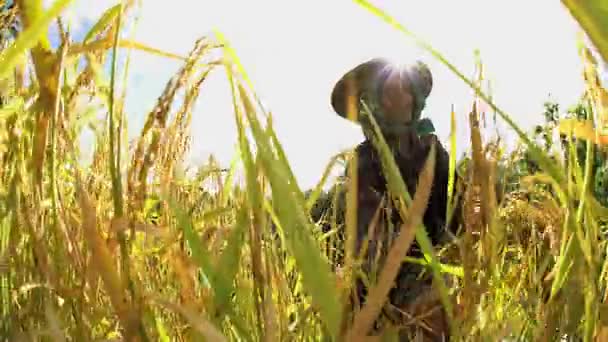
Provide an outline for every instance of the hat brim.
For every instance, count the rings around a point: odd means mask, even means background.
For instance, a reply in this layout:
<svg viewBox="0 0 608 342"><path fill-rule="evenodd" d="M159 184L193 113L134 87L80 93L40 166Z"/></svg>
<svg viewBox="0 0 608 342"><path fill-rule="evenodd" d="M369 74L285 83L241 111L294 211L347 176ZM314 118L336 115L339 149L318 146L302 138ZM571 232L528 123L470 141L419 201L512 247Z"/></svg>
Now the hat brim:
<svg viewBox="0 0 608 342"><path fill-rule="evenodd" d="M356 66L343 75L335 84L331 94L331 105L336 114L349 120L347 112L348 102L347 96L348 86L348 82L353 82L354 89L354 95L357 100L360 96L361 90L369 84L373 77L377 77L380 73L380 71L389 66L390 62L388 60L381 58L375 58Z"/></svg>

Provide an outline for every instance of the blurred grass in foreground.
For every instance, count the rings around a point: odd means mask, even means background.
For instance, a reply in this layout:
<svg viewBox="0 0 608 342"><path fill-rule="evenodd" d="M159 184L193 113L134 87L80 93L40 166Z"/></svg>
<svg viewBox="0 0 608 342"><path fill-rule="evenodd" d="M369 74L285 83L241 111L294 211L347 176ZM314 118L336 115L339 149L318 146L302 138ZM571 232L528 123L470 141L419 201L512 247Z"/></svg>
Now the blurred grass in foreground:
<svg viewBox="0 0 608 342"><path fill-rule="evenodd" d="M127 24L124 14L135 9L133 0L106 10L82 42L71 41L60 20L61 46L53 51L41 32L69 1L57 1L50 11L43 13L40 1L17 1L16 6L4 11L3 40L0 122L0 199L0 335L11 341L40 339L88 341L100 339L149 340L336 340L365 333L377 315L395 270L385 267L370 292L371 302L352 317L345 306L357 260L335 266L335 254L344 252L345 241L336 240L337 232L322 233L310 215L320 201L335 200L321 189L326 178L312 191L304 191L298 185L272 125L272 115L264 111L234 51L220 33L196 41L188 57L179 56L118 37ZM425 45L478 93L520 136L522 147L507 155L497 142L482 142L476 106L470 113L472 154L459 162L452 151L451 166L468 186L450 196L449 215L459 200L463 205L463 231L447 250L433 250L422 228L402 241L417 239L429 260L406 260L429 265L435 276L440 301L449 311L451 333L456 340L496 340L509 337L548 341L565 335L590 341L608 339L606 295L606 222L608 218L604 178L605 150L589 142L563 134L561 143L536 144L533 134L526 134L481 91L482 80L469 80L429 46ZM225 170L212 160L191 177L183 173L183 160L189 146L192 109L209 73L220 70L229 75L239 142L233 163ZM126 95L128 64L119 69L115 56L126 47L183 60L183 66L167 84L132 148L127 148L123 104ZM423 172L419 190L411 200L382 141L378 141L391 190L401 194L401 214L420 215L433 173ZM585 75L589 88L576 112L592 122L598 110L606 110L593 59L586 59ZM87 126L96 133L96 149L90 166L81 166L77 139ZM372 4L358 2L403 32L409 32ZM558 129L553 116L541 130L549 142ZM109 82L101 76L100 67L110 58L113 66ZM390 258L398 263L404 252L395 247ZM94 119L99 103L103 104L104 121ZM17 31L8 30L17 21L23 27ZM394 330L388 327L385 338L392 339ZM456 151L454 134L449 149ZM452 112L452 131L458 122ZM244 174L244 184L234 180Z"/></svg>

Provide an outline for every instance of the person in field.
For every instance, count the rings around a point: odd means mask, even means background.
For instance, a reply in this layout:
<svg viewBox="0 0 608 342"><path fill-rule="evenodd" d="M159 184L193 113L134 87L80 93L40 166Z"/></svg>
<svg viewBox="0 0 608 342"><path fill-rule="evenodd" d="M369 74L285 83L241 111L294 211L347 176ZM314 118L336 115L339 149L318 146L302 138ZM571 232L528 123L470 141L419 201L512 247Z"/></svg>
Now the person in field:
<svg viewBox="0 0 608 342"><path fill-rule="evenodd" d="M432 74L426 64L420 61L404 66L396 65L383 58L375 58L359 65L349 71L335 84L331 96L331 105L336 113L342 117L354 121L361 126L366 139L356 147L358 174L358 199L356 251L360 250L367 239L367 253L363 255L362 271L368 275L374 272L378 275L382 267L382 258L398 235L403 222L397 210L388 196L387 182L383 172L379 154L372 142L373 135L369 120L362 113L364 102L371 112L392 152L402 177L412 198L415 193L419 175L429 154L431 145L435 144L436 161L433 186L423 221L428 235L434 245L440 244L446 236L446 209L448 197L447 189L449 168L449 155L437 138L432 121L428 118L422 118L422 113L433 86ZM389 296L390 303L384 312L395 324L411 321L411 317L402 313L416 314L414 307L420 307L422 298L426 298L431 290L432 275L427 269L424 276L419 276L424 267L410 263L403 263ZM442 315L430 315L428 324L446 332L445 322ZM357 300L363 306L367 290L360 280L357 285ZM419 247L415 241L408 252L408 256L423 257ZM338 200L341 211L345 208L344 190ZM457 228L458 221L456 216L449 225L452 232ZM349 94L353 95L357 105L349 104ZM348 108L356 108L355 116L347 114ZM347 165L345 187L349 186ZM373 231L369 237L370 225L374 220ZM439 336L427 331L430 336ZM343 225L343 212L340 216Z"/></svg>

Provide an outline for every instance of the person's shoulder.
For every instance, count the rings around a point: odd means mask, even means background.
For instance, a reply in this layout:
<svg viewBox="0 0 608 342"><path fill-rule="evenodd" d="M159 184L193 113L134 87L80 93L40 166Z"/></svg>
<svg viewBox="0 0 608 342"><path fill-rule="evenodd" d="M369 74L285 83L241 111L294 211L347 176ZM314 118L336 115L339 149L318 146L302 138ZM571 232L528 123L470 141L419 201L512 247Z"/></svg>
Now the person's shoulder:
<svg viewBox="0 0 608 342"><path fill-rule="evenodd" d="M357 168L361 171L368 170L364 172L369 172L374 169L378 167L379 159L378 153L375 148L375 147L371 141L366 139L357 146L355 150L355 154L357 158Z"/></svg>
<svg viewBox="0 0 608 342"><path fill-rule="evenodd" d="M433 142L441 144L441 143L438 137L435 133L428 133L419 136L421 140L425 140L424 141L429 143Z"/></svg>
<svg viewBox="0 0 608 342"><path fill-rule="evenodd" d="M433 143L435 147L435 152L438 158L437 163L444 163L449 161L449 153L440 140L436 134L432 133L433 134L428 134L420 137L420 139L423 143L425 150L429 151Z"/></svg>
<svg viewBox="0 0 608 342"><path fill-rule="evenodd" d="M358 144L355 149L355 153L360 156L361 155L370 154L374 153L375 150L373 144L369 139L365 139L365 140Z"/></svg>

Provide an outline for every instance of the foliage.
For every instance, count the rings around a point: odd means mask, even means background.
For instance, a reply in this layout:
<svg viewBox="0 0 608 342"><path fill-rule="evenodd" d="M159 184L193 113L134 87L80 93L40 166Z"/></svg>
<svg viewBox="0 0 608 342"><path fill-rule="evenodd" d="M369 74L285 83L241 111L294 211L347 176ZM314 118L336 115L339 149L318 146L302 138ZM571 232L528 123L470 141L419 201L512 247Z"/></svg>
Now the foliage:
<svg viewBox="0 0 608 342"><path fill-rule="evenodd" d="M272 116L265 112L234 51L220 33L197 40L187 58L119 38L126 26L125 14L136 9L133 1L107 9L82 42L73 42L58 19L62 42L56 50L47 45L48 37L38 35L68 1L60 1L45 13L39 1L16 1L14 7L4 7L2 68L0 123L0 335L9 340L94 340L120 338L131 341L168 340L337 340L369 333L390 288L406 248L415 238L423 255L404 259L431 271L436 287L418 313L441 304L449 317L449 332L455 340L497 340L508 337L529 340L555 340L564 336L590 341L606 339L606 235L603 230L608 216L608 173L605 148L581 137L558 136L563 118L591 119L599 111L597 83L586 75L589 88L580 102L562 118L558 103L545 104L545 124L526 134L482 92L478 82L468 79L429 45L424 45L477 92L518 134L522 146L507 154L498 143L482 142L476 106L470 112L471 152L456 164L454 138L450 143L450 192L446 212L462 217L461 230L445 248L433 247L424 229L416 223L427 204L432 171L422 171L413 199L384 140L373 141L400 216L414 218L399 239L404 244L391 244L387 265L370 285L369 299L360 312L349 312L348 301L358 260L352 249L352 196L338 201L341 178L329 192L322 191L327 173L316 188L304 192L298 185L272 125ZM224 70L229 77L239 144L232 165L222 170L212 159L192 177L181 172L189 145L191 113L209 72ZM124 50L136 49L184 61L181 69L171 78L147 118L141 133L131 147L125 140L126 114L123 107L129 63L119 66L116 60ZM91 165L81 165L78 138L87 128L95 132L95 150ZM407 29L364 0L357 3L408 35ZM395 340L396 326L381 328L385 338ZM113 64L109 81L99 70L109 60ZM327 165L328 172L338 160L354 160L340 154ZM418 316L409 321L424 330Z"/></svg>
<svg viewBox="0 0 608 342"><path fill-rule="evenodd" d="M604 61L604 63L608 63L608 4L603 1L586 0L584 1L562 0L562 2L585 31L595 46L597 46Z"/></svg>

